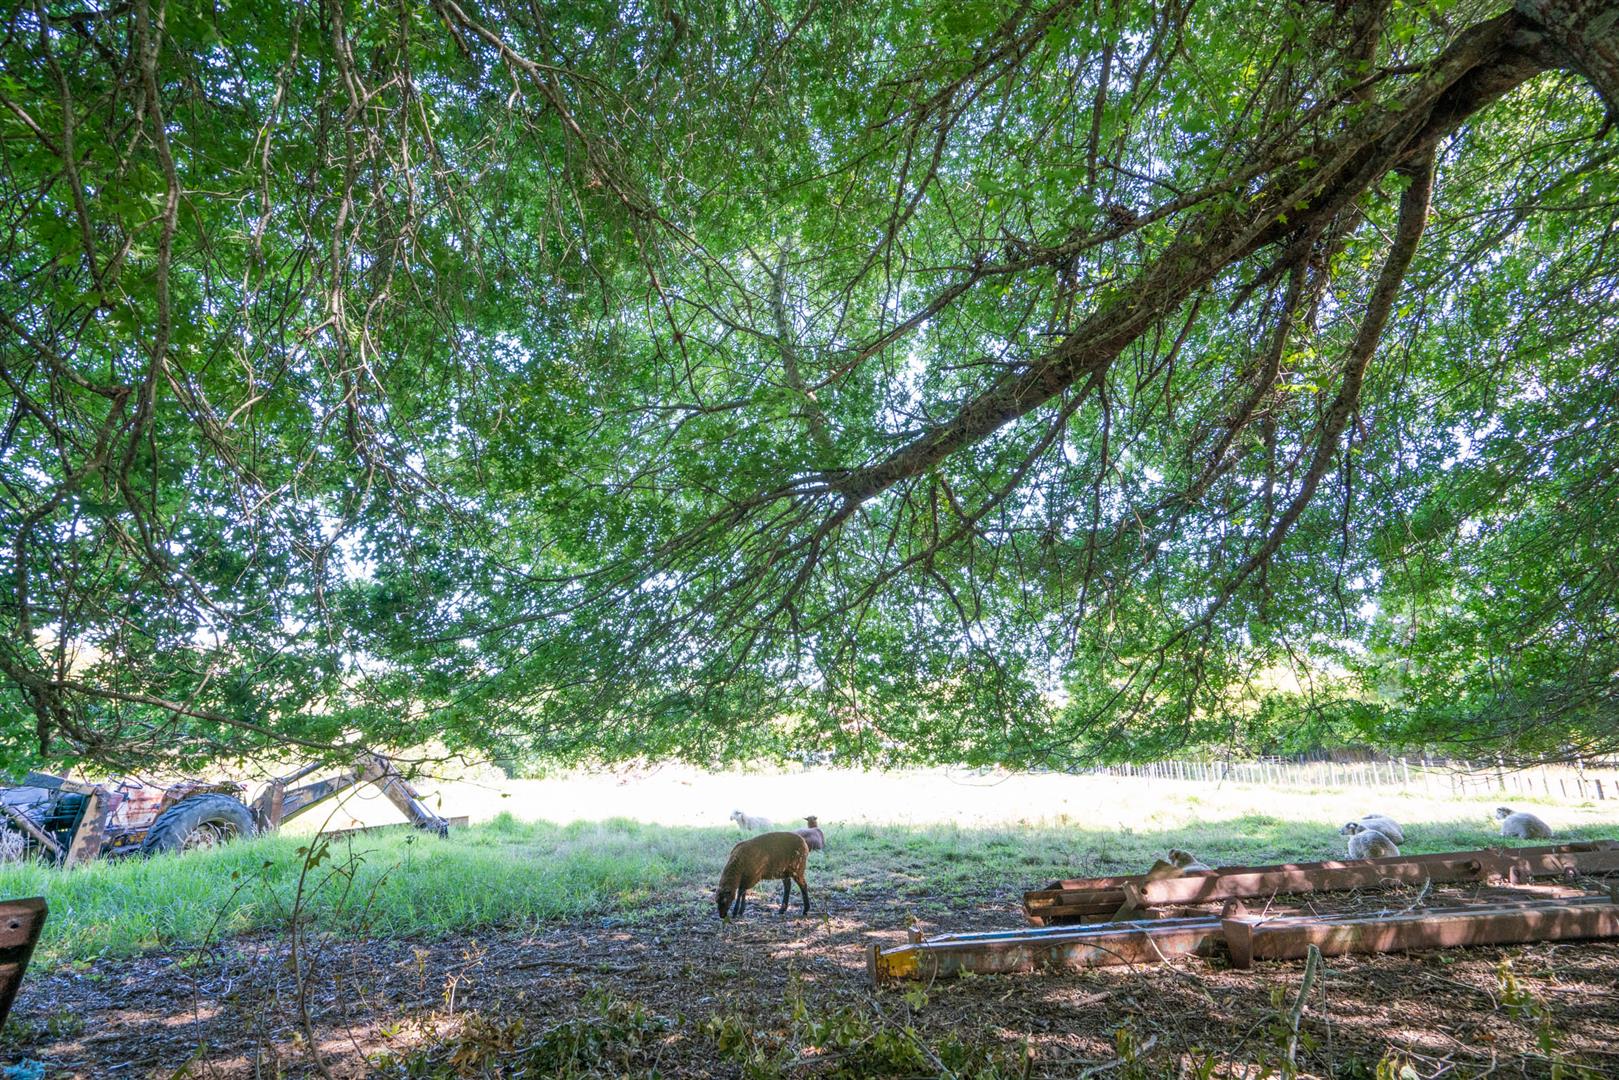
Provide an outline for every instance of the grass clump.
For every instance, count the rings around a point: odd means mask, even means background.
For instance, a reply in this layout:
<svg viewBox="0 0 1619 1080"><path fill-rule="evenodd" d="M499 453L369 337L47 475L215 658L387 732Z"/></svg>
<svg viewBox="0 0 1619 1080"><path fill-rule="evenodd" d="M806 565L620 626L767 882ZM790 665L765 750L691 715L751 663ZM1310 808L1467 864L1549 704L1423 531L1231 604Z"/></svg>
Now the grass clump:
<svg viewBox="0 0 1619 1080"><path fill-rule="evenodd" d="M630 921L667 914L672 906L691 905L712 914L711 890L737 832L729 827L658 826L624 819L564 824L522 821L505 814L442 839L407 830L334 840L327 858L309 875L301 908L315 930L384 936L435 936L478 928L607 915ZM818 913L879 899L899 900L918 916L941 916L994 895L1013 908L1019 893L1057 878L1142 872L1171 847L1187 848L1212 865L1244 865L1343 858L1344 801L1291 795L1264 803L1264 810L1212 819L1188 797L1142 791L1137 811L1115 826L1087 820L1085 808L1041 821L972 826L948 822L915 825L826 822L828 849L811 860L811 890ZM286 927L312 839L279 834L185 855L106 861L68 872L32 863L0 865L0 896L44 895L51 908L36 962L55 963L192 945L234 934ZM1408 833L1407 855L1503 844L1488 815L1421 819L1415 807L1394 806ZM1559 830L1558 841L1611 836L1613 828L1592 824Z"/></svg>
<svg viewBox="0 0 1619 1080"><path fill-rule="evenodd" d="M658 828L625 821L561 825L517 822L508 816L455 833L447 840L405 831L331 841L327 858L305 879L302 909L316 929L389 935L436 934L485 926L586 916L635 905L668 883L694 875L705 853L717 846L707 830ZM0 866L0 896L45 896L50 911L36 955L36 964L118 956L161 947L190 946L229 935L284 926L295 905L312 837L268 836L184 855L106 860L67 872L33 862ZM330 867L341 864L346 872L342 890L330 886Z"/></svg>

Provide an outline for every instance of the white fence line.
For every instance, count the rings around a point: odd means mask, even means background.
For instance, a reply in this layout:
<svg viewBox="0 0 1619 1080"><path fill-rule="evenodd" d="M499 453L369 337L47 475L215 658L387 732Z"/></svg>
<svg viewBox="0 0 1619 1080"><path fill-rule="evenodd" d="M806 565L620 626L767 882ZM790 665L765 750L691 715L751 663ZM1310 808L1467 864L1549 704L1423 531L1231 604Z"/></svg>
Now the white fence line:
<svg viewBox="0 0 1619 1080"><path fill-rule="evenodd" d="M1086 774L1211 783L1229 782L1276 786L1313 787L1381 787L1420 791L1435 795L1474 795L1495 793L1581 800L1619 798L1619 766L1609 763L1599 767L1539 766L1519 770L1477 762L1435 762L1403 757L1380 761L1347 762L1264 759L1249 761L1168 760L1136 765L1101 766L1085 770Z"/></svg>

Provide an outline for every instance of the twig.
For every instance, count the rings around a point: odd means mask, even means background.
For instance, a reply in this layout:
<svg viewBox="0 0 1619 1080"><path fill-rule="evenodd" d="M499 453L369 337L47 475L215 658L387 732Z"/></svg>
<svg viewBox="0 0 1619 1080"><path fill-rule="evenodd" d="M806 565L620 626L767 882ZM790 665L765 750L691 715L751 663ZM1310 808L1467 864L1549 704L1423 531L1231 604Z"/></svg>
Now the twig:
<svg viewBox="0 0 1619 1080"><path fill-rule="evenodd" d="M614 965L598 962L584 962L555 959L540 959L508 965L507 970L526 970L545 967L563 968L601 973L624 973L636 970L636 965Z"/></svg>
<svg viewBox="0 0 1619 1080"><path fill-rule="evenodd" d="M1289 1022L1290 1031L1287 1049L1287 1059L1290 1070L1295 1066L1300 1024L1304 1007L1321 961L1321 953L1315 945L1311 944L1308 949L1307 958L1299 992L1292 1007Z"/></svg>
<svg viewBox="0 0 1619 1080"><path fill-rule="evenodd" d="M1127 1063L1126 1058L1121 1056L1085 1069L1075 1075L1075 1080L1086 1080L1090 1077L1115 1068ZM1132 1059L1138 1059L1146 1055L1156 1044L1157 1038L1155 1035L1150 1037L1137 1048L1132 1055Z"/></svg>

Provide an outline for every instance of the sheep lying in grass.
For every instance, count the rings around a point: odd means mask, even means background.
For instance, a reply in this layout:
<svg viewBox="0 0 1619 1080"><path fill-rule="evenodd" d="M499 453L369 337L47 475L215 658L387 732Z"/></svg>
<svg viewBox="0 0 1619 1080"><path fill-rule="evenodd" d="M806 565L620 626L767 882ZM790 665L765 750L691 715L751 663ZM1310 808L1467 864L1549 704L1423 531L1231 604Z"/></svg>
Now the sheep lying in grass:
<svg viewBox="0 0 1619 1080"><path fill-rule="evenodd" d="M723 870L715 898L719 917L740 916L745 910L748 890L763 880L780 878L785 888L779 913L785 913L790 899L792 884L796 880L802 896L804 915L809 914L809 901L805 873L809 848L804 838L793 832L771 832L737 843L733 848Z"/></svg>
<svg viewBox="0 0 1619 1080"><path fill-rule="evenodd" d="M768 818L748 815L738 808L731 812L730 819L744 831L758 833L766 832L772 828L772 823Z"/></svg>
<svg viewBox="0 0 1619 1080"><path fill-rule="evenodd" d="M1501 836L1524 839L1539 838L1550 838L1553 834L1550 826L1537 816L1526 812L1516 812L1507 807L1498 807L1494 813L1501 823Z"/></svg>
<svg viewBox="0 0 1619 1080"><path fill-rule="evenodd" d="M805 840L810 851L824 851L825 847L824 835L818 826L816 815L805 816L807 827L794 830L794 832Z"/></svg>
<svg viewBox="0 0 1619 1080"><path fill-rule="evenodd" d="M1168 853L1168 861L1184 872L1210 871L1214 868L1204 863L1191 853L1182 849L1171 849Z"/></svg>
<svg viewBox="0 0 1619 1080"><path fill-rule="evenodd" d="M1401 826L1391 818L1380 814L1368 814L1361 817L1358 821L1369 829L1379 832L1397 845L1405 843L1405 835Z"/></svg>
<svg viewBox="0 0 1619 1080"><path fill-rule="evenodd" d="M1349 837L1347 846L1348 856L1353 859L1362 859L1399 856L1400 852L1395 843L1381 832L1370 828L1361 822L1352 820L1343 826L1340 833Z"/></svg>

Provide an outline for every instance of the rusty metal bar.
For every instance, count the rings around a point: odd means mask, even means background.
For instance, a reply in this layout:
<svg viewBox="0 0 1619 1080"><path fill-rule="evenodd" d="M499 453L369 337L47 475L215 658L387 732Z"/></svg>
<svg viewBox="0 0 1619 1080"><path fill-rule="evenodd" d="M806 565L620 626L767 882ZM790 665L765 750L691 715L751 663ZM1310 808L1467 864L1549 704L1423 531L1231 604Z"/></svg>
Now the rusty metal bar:
<svg viewBox="0 0 1619 1080"><path fill-rule="evenodd" d="M64 851L59 843L18 809L8 804L0 804L0 809L28 835L50 852L58 862L64 857Z"/></svg>
<svg viewBox="0 0 1619 1080"><path fill-rule="evenodd" d="M1296 916L1265 919L1240 915L1221 920L1222 937L1230 952L1233 968L1249 968L1255 960L1284 960L1301 958L1313 944L1325 955L1410 951L1464 946L1619 937L1619 905L1607 896L1576 899L1460 907L1385 915L1329 916Z"/></svg>
<svg viewBox="0 0 1619 1080"><path fill-rule="evenodd" d="M92 862L100 856L106 837L107 824L112 808L111 793L100 787L95 787L85 797L81 811L62 862L63 868L70 868Z"/></svg>
<svg viewBox="0 0 1619 1080"><path fill-rule="evenodd" d="M426 807L415 788L410 784L388 758L372 752L365 762L361 775L363 780L376 784L409 821L418 828L446 835L449 828L445 821Z"/></svg>
<svg viewBox="0 0 1619 1080"><path fill-rule="evenodd" d="M873 944L868 955L868 972L875 987L903 978L927 979L953 976L966 972L977 974L1019 973L1040 970L1074 970L1097 966L1153 964L1172 957L1215 954L1222 937L1221 919L1213 917L1153 920L1101 924L1093 927L1003 931L940 936L883 949Z"/></svg>
<svg viewBox="0 0 1619 1080"><path fill-rule="evenodd" d="M1603 895L1573 899L1512 901L1399 913L1258 917L1239 910L1226 915L1103 923L1086 926L955 934L926 939L913 932L909 943L884 949L873 945L868 955L868 973L876 987L900 979L935 979L969 973L999 974L1155 963L1179 956L1212 956L1228 951L1234 968L1248 968L1257 960L1302 959L1313 944L1325 955L1406 951L1462 946L1619 937L1619 901Z"/></svg>
<svg viewBox="0 0 1619 1080"><path fill-rule="evenodd" d="M1147 875L1062 881L1025 894L1025 911L1036 925L1066 921L1094 921L1133 907L1194 904L1279 894L1372 889L1404 884L1478 882L1526 884L1540 877L1572 880L1581 875L1619 872L1619 844L1611 840L1546 847L1488 849L1432 855L1246 867L1231 867L1157 878Z"/></svg>
<svg viewBox="0 0 1619 1080"><path fill-rule="evenodd" d="M356 766L335 776L296 788L284 790L282 794L282 810L280 823L285 824L325 800L363 781L363 768Z"/></svg>
<svg viewBox="0 0 1619 1080"><path fill-rule="evenodd" d="M421 828L412 822L396 822L369 826L360 826L338 830L324 831L320 835L328 839L338 839L362 835L409 829L415 830ZM467 815L442 819L447 830L458 831L469 826L470 819Z"/></svg>
<svg viewBox="0 0 1619 1080"><path fill-rule="evenodd" d="M3 1028L38 940L48 912L46 901L41 897L0 902L0 1031Z"/></svg>

